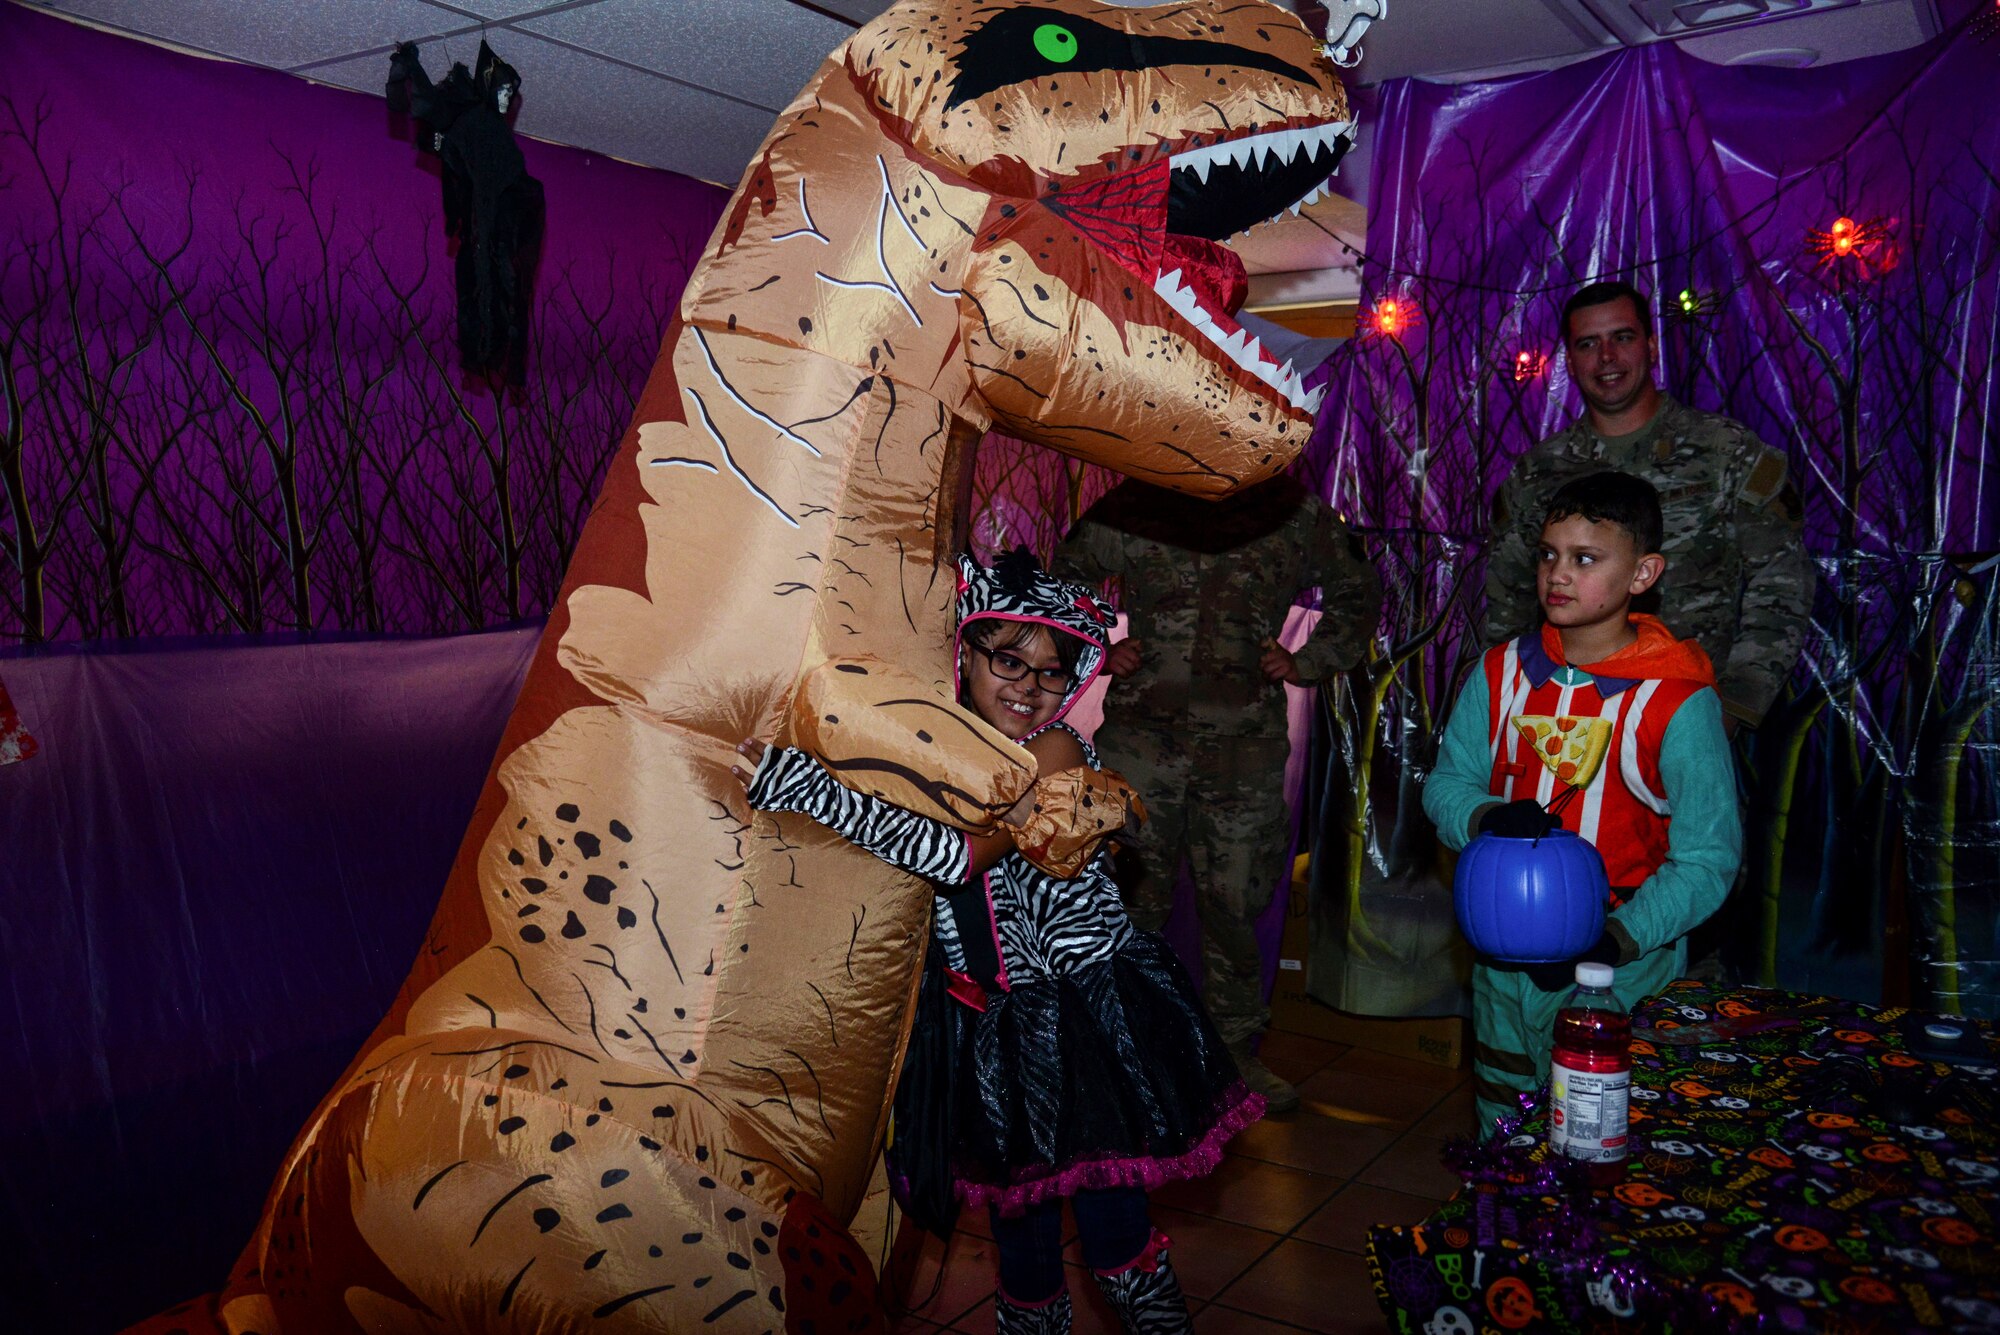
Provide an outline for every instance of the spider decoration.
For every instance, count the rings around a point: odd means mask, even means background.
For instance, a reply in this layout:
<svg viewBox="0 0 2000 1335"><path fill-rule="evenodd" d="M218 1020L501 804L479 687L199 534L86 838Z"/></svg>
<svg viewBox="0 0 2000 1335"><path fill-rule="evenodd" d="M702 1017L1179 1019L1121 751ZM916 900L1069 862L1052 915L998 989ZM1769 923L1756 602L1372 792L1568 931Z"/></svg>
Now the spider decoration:
<svg viewBox="0 0 2000 1335"><path fill-rule="evenodd" d="M1363 318L1363 324L1369 332L1396 340L1421 322L1421 312L1415 301L1406 296L1388 296L1378 300Z"/></svg>
<svg viewBox="0 0 2000 1335"><path fill-rule="evenodd" d="M1885 244L1892 233L1890 222L1878 218L1859 223L1851 217L1841 216L1825 231L1808 229L1806 237L1807 249L1819 257L1822 268L1850 261L1859 266L1865 276L1869 271L1887 269L1894 255Z"/></svg>
<svg viewBox="0 0 2000 1335"><path fill-rule="evenodd" d="M1718 303L1716 296L1690 287L1680 291L1672 302L1666 306L1666 313L1670 318L1696 324L1714 311Z"/></svg>
<svg viewBox="0 0 2000 1335"><path fill-rule="evenodd" d="M1943 1077L1932 1077L1926 1068L1880 1069L1853 1053L1833 1053L1803 1074L1797 1085L1798 1098L1809 1107L1825 1110L1836 1104L1857 1105L1861 1114L1901 1126L1934 1126L1945 1109L1956 1107L1978 1123L1989 1125L2000 1119L2000 1090L1995 1081L1956 1067Z"/></svg>

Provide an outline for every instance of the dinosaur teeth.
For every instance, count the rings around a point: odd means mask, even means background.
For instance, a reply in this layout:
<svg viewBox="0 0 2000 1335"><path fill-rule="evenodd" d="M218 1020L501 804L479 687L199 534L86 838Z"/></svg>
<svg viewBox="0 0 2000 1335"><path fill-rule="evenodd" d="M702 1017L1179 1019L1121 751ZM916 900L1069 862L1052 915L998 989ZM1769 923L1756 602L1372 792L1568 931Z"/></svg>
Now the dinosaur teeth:
<svg viewBox="0 0 2000 1335"><path fill-rule="evenodd" d="M1225 331L1214 316L1202 308L1196 292L1184 279L1182 270L1177 268L1160 274L1154 281L1153 289L1208 342L1222 351L1233 364L1252 375L1284 397L1292 407L1315 412L1320 398L1305 394L1301 376L1288 360L1280 367L1263 350L1260 339L1239 326Z"/></svg>
<svg viewBox="0 0 2000 1335"><path fill-rule="evenodd" d="M1352 139L1353 122L1268 131L1174 154L1170 160L1171 167L1193 169L1206 184L1209 171L1218 163L1226 161L1240 168L1253 165L1261 169L1272 163L1283 166L1298 160L1301 155L1315 156L1323 149L1334 149L1341 141Z"/></svg>

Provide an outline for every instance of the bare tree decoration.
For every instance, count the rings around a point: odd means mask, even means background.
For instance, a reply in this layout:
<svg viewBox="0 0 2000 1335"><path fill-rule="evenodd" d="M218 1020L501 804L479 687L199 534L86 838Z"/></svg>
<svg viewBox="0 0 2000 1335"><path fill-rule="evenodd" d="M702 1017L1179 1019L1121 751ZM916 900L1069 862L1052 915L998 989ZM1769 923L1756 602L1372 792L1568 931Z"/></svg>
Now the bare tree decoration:
<svg viewBox="0 0 2000 1335"><path fill-rule="evenodd" d="M0 239L0 566L0 636L24 642L212 632L429 632L475 628L545 612L609 458L628 423L653 355L712 218L707 212L668 222L632 253L563 254L544 276L530 330L532 383L510 390L456 368L450 283L421 248L387 246L381 200L337 195L321 163L276 145L225 182L183 163L175 192L145 191L57 146L50 103L0 96L0 187L18 192L28 224Z"/></svg>

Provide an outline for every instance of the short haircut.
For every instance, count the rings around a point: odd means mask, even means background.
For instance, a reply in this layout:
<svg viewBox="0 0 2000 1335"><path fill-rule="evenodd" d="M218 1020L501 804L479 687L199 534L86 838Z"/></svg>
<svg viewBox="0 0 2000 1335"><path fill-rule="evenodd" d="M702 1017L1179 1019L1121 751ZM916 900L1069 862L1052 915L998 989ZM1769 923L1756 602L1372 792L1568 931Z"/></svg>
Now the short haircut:
<svg viewBox="0 0 2000 1335"><path fill-rule="evenodd" d="M1649 300L1646 294L1633 285L1622 280L1600 280L1589 283L1575 292L1564 305L1561 316L1560 330L1563 344L1567 346L1570 335L1571 317L1578 310L1610 303L1622 298L1630 299L1636 313L1641 331L1650 334L1651 326Z"/></svg>
<svg viewBox="0 0 2000 1335"><path fill-rule="evenodd" d="M1643 478L1617 471L1600 471L1564 483L1551 497L1544 512L1543 527L1578 515L1593 523L1608 522L1623 528L1637 543L1641 556L1660 552L1663 536L1663 519L1657 490Z"/></svg>

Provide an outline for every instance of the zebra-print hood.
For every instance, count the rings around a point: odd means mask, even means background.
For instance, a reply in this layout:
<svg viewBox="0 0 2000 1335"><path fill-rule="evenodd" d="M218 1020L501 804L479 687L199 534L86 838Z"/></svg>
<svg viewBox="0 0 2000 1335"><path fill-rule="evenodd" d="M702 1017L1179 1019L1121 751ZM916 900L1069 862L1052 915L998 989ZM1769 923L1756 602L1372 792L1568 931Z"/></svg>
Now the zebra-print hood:
<svg viewBox="0 0 2000 1335"><path fill-rule="evenodd" d="M1064 717L1094 682L1104 663L1108 631L1115 623L1115 614L1085 586L1061 580L1043 570L1029 549L1018 547L997 557L992 568L984 567L967 554L958 556L958 644L954 663L962 663L964 626L977 619L990 618L1036 623L1081 639L1085 645L1077 661L1075 680L1044 729Z"/></svg>

